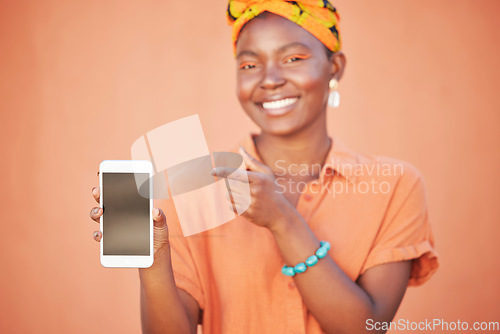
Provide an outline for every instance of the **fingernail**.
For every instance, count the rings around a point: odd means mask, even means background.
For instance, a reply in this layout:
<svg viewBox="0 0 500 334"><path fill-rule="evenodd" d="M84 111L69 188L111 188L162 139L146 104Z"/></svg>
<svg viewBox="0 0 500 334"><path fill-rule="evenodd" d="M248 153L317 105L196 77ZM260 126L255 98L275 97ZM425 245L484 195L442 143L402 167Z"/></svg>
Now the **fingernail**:
<svg viewBox="0 0 500 334"><path fill-rule="evenodd" d="M93 233L93 237L96 238L98 237L98 231L96 231Z"/></svg>
<svg viewBox="0 0 500 334"><path fill-rule="evenodd" d="M94 214L97 214L99 210L99 208L95 208L94 210Z"/></svg>
<svg viewBox="0 0 500 334"><path fill-rule="evenodd" d="M156 216L160 216L160 212L158 208L154 208L153 211L154 211L154 215Z"/></svg>

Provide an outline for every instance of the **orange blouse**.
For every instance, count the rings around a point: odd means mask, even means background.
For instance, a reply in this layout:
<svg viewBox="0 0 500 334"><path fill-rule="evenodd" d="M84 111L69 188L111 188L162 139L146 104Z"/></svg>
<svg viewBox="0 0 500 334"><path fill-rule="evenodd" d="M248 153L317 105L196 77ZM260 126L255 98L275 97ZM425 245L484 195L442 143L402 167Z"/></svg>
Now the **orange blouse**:
<svg viewBox="0 0 500 334"><path fill-rule="evenodd" d="M393 158L355 153L336 137L331 137L332 144L318 179L307 183L301 194L297 204L297 211L303 216L318 239L331 242L331 250L327 253L353 281L371 267L384 263L408 260L413 260L409 285L421 285L439 268L429 221L425 186L420 172L409 163ZM170 234L173 267L176 285L190 294L203 310L203 334L257 333L261 334L300 333L314 334L322 332L318 323L306 308L292 278L282 274L281 269L284 264L277 246L269 230L257 226L240 217L213 229L187 237L183 237L172 200L161 200L158 206L166 213ZM239 143L255 158L259 159L251 133Z"/></svg>

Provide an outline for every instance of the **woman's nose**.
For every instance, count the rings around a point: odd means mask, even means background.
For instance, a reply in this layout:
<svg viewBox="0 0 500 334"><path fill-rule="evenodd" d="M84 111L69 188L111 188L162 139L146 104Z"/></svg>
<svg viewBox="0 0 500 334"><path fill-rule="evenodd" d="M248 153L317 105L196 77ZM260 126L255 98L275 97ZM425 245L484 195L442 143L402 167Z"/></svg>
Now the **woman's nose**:
<svg viewBox="0 0 500 334"><path fill-rule="evenodd" d="M271 65L266 67L263 78L261 83L261 87L267 89L273 89L283 85L286 81L281 70L275 65Z"/></svg>

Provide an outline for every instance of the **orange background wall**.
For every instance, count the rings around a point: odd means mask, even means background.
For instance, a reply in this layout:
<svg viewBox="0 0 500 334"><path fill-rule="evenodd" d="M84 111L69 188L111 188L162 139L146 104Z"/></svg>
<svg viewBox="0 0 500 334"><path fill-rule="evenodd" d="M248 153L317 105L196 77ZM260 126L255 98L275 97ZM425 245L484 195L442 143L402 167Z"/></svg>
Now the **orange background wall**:
<svg viewBox="0 0 500 334"><path fill-rule="evenodd" d="M136 333L140 332L138 270L106 269L99 264L99 250L91 235L97 225L88 218L93 202L90 189L98 184L97 169L103 159L130 159L130 146L136 138L159 125L198 112L211 150L223 150L243 133L255 129L240 108L235 95L235 71L230 42L230 31L225 22L226 1L125 1L77 0L14 1L0 0L0 77L1 217L0 333ZM329 128L357 151L397 157L411 162L423 173L427 186L431 217L441 263L439 272L424 287L410 288L395 319L423 320L437 318L449 321L500 321L500 172L500 109L499 24L500 1L474 0L338 0L348 68L340 84L341 108L330 112Z"/></svg>

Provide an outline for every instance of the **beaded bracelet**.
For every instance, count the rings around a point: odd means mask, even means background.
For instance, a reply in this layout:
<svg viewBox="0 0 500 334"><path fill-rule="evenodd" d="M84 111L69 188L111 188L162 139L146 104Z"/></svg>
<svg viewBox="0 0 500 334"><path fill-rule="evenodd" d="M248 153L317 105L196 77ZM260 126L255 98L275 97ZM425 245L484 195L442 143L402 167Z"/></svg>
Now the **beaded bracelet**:
<svg viewBox="0 0 500 334"><path fill-rule="evenodd" d="M307 269L307 267L311 267L315 265L318 261L320 259L324 258L327 254L328 250L330 250L331 246L329 242L324 241L320 241L320 246L314 255L307 258L305 262L301 262L293 267L289 267L285 265L283 266L282 271L284 275L292 277L296 274L305 272Z"/></svg>

